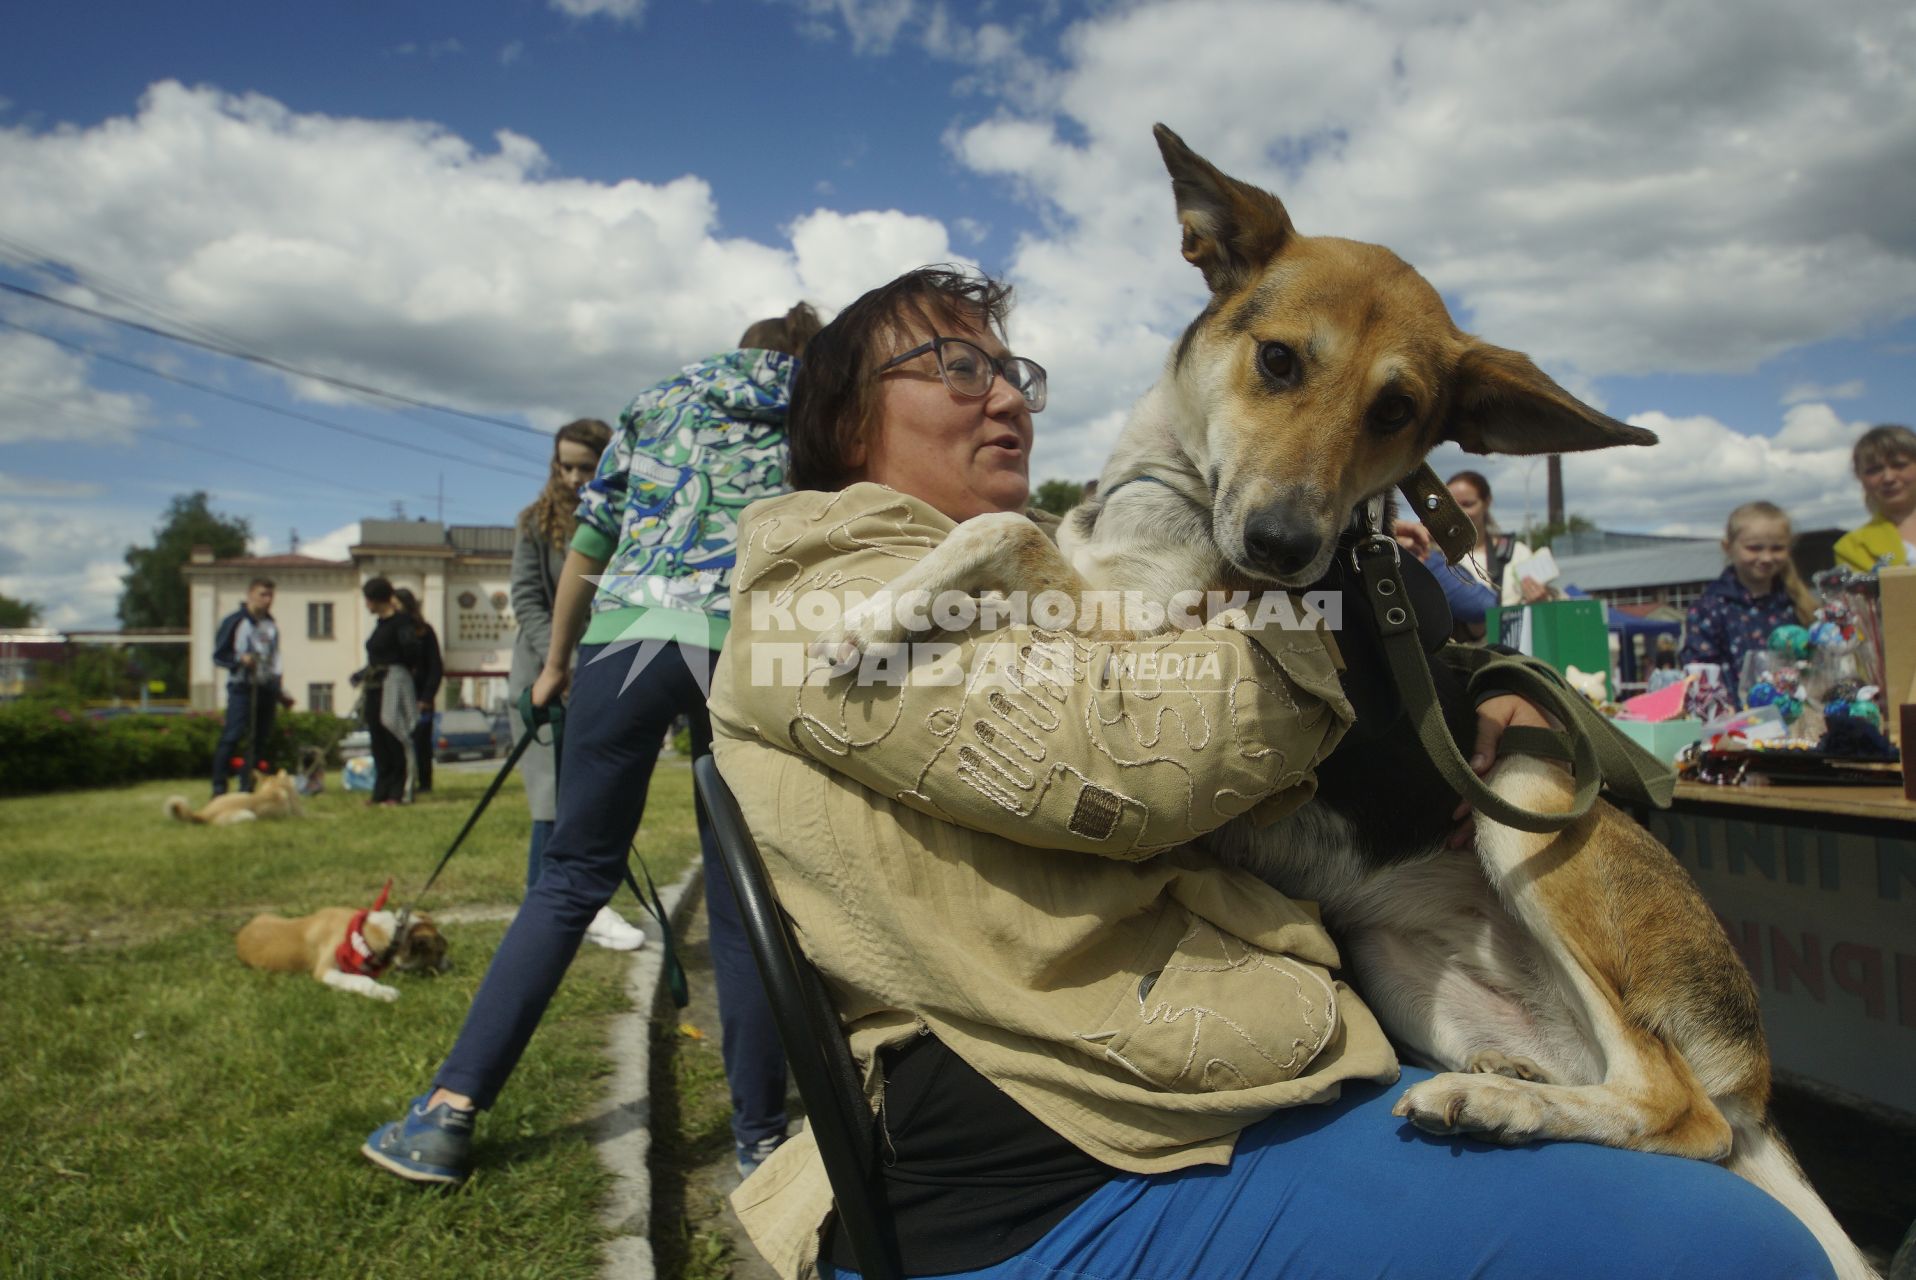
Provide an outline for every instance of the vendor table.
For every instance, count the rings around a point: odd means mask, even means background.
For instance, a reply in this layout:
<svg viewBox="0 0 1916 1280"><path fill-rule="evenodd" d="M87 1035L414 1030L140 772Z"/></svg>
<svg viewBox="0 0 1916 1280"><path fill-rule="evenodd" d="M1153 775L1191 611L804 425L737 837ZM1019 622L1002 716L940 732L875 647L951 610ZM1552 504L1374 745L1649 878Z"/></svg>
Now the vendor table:
<svg viewBox="0 0 1916 1280"><path fill-rule="evenodd" d="M1844 1099L1878 1107L1916 1124L1916 807L1894 786L1814 786L1731 787L1679 782L1671 809L1638 811L1638 817L1690 872L1721 921L1757 983L1775 1067Z"/></svg>

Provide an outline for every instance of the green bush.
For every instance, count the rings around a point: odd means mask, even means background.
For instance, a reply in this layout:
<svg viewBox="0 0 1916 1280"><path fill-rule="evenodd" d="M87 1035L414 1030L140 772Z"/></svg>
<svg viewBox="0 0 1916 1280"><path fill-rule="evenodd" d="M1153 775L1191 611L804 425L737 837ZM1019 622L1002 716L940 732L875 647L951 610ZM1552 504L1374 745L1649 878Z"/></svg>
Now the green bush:
<svg viewBox="0 0 1916 1280"><path fill-rule="evenodd" d="M24 701L0 705L0 794L24 794L83 787L110 786L150 779L207 777L225 718L215 711L173 715L134 714L102 719L43 702ZM297 747L312 745L325 750L329 766L339 766L338 743L353 727L350 720L324 713L283 711L262 757L276 768L297 766Z"/></svg>

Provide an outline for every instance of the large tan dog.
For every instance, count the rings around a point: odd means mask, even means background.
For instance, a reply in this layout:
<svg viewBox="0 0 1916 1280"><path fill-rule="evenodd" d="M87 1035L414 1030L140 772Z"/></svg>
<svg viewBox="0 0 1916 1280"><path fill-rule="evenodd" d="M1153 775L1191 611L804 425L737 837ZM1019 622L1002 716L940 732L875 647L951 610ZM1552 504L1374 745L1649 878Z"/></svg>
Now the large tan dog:
<svg viewBox="0 0 1916 1280"><path fill-rule="evenodd" d="M1811 1228L1845 1278L1874 1274L1803 1176L1767 1115L1771 1075L1755 989L1711 911L1678 863L1630 818L1602 803L1559 836L1530 835L1478 818L1474 851L1447 850L1451 795L1403 725L1334 755L1319 772L1318 798L1272 828L1233 823L1214 837L1214 848L1296 897L1319 902L1359 987L1400 1049L1443 1072L1407 1091L1397 1110L1423 1129L1510 1142L1566 1138L1721 1162L1772 1194ZM1160 125L1156 136L1173 183L1186 258L1201 269L1212 296L1133 413L1093 501L1073 510L1056 545L1021 515L975 517L889 586L890 592L1131 590L1162 606L1189 589L1300 588L1321 583L1355 510L1391 489L1445 439L1478 453L1545 453L1654 442L1655 437L1583 406L1522 356L1458 331L1433 287L1381 246L1298 234L1276 197L1223 175ZM1488 778L1498 796L1534 811L1570 808L1570 781L1551 765L1507 755ZM906 617L871 606L819 638L817 651L833 659L906 637ZM1472 713L1445 699L1453 734L1470 730Z"/></svg>
<svg viewBox="0 0 1916 1280"><path fill-rule="evenodd" d="M265 819L302 817L303 809L295 780L285 769L259 780L255 790L249 793L234 792L215 797L199 810L193 811L185 797L173 795L165 803L165 811L177 820L196 824L227 825Z"/></svg>
<svg viewBox="0 0 1916 1280"><path fill-rule="evenodd" d="M357 911L350 908L327 908L293 920L268 913L256 916L237 934L236 945L240 960L251 968L276 972L306 972L331 987L390 1002L399 999L400 991L375 981L386 970L439 973L450 969L446 941L426 914L413 914L395 946L396 913L384 910Z"/></svg>

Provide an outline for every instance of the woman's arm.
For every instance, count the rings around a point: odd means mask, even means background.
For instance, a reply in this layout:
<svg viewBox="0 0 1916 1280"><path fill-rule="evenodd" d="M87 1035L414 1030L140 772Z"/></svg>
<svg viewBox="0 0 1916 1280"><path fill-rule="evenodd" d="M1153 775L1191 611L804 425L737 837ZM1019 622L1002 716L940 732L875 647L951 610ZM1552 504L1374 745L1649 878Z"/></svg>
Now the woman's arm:
<svg viewBox="0 0 1916 1280"><path fill-rule="evenodd" d="M1424 562L1441 586L1454 622L1473 628L1476 636L1484 635L1487 611L1500 603L1497 592L1463 569L1449 564L1440 548L1432 547Z"/></svg>
<svg viewBox="0 0 1916 1280"><path fill-rule="evenodd" d="M547 706L554 697L562 696L569 684L571 657L584 633L596 585L592 580L604 571L607 561L574 548L568 553L552 608L551 630L544 667L533 686L532 699L535 706Z"/></svg>
<svg viewBox="0 0 1916 1280"><path fill-rule="evenodd" d="M1325 632L1286 625L1304 613L1285 597L1264 621L1240 612L1230 623L1118 643L1012 623L937 634L905 656L871 653L855 672L838 676L806 656L811 639L832 625L822 615L878 590L929 552L955 527L929 507L879 486L859 485L838 494L801 493L753 508L741 531L732 628L710 705L721 732L762 738L935 817L1027 844L1137 859L1190 840L1249 810L1270 821L1306 802L1315 789L1314 767L1337 743L1352 718Z"/></svg>

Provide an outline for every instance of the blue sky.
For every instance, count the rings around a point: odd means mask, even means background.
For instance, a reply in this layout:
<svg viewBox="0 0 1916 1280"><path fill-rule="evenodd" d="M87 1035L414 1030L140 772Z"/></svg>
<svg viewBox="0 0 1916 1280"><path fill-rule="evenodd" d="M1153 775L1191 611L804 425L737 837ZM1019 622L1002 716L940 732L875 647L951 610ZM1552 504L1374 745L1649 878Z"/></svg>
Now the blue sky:
<svg viewBox="0 0 1916 1280"><path fill-rule="evenodd" d="M342 551L361 516L443 511L449 521L503 524L538 488L549 429L583 413L609 418L640 388L802 296L829 311L911 264L958 258L1009 276L1023 297L1012 339L1054 373L1033 476L1091 476L1203 290L1184 262L1148 125L1161 118L1226 170L1279 192L1301 229L1389 243L1437 284L1466 328L1531 353L1570 388L1665 437L1657 449L1569 460L1570 505L1616 527L1709 532L1738 501L1768 496L1813 528L1861 519L1846 447L1866 424L1916 417L1916 35L1899 5L1853 0L1815 18L1791 5L1386 2L1366 6L1250 0L949 6L926 0L532 0L318 6L79 4L10 14L0 79L0 281L167 328L188 327L285 362L518 424L521 430L380 404L10 294L0 309L0 592L41 602L56 626L110 625L125 545L145 540L169 496L199 488L254 525L261 549ZM1522 460L1489 460L1506 523L1541 498L1540 469ZM330 425L322 426L156 377L131 363Z"/></svg>

